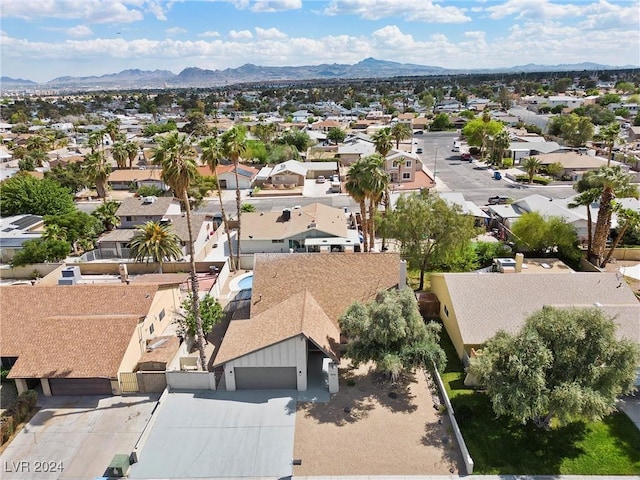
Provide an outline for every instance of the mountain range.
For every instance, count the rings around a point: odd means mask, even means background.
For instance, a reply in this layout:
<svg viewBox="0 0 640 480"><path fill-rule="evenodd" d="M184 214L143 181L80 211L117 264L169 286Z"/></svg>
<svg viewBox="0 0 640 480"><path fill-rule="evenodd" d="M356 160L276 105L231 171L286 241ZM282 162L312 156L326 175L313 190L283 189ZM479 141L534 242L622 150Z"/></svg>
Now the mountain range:
<svg viewBox="0 0 640 480"><path fill-rule="evenodd" d="M209 87L254 82L279 82L286 81L373 78L385 78L401 76L420 76L495 73L521 73L565 71L588 71L639 68L635 66L611 66L585 62L576 64L546 65L530 64L499 69L447 69L443 67L402 63L368 58L355 64L326 64L303 66L285 66L277 67L246 64L236 68L229 68L222 70L210 70L193 67L186 68L177 74L167 70L149 70L129 69L116 73L98 76L78 77L68 76L58 77L42 84L38 84L30 80L0 77L1 88L22 87L71 88L118 88Z"/></svg>

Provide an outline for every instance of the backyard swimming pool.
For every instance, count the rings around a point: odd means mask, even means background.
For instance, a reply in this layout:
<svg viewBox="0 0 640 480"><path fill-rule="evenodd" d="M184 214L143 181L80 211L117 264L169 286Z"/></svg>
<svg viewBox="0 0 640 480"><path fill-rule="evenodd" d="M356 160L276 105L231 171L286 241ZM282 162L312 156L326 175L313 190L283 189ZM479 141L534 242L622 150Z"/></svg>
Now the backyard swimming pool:
<svg viewBox="0 0 640 480"><path fill-rule="evenodd" d="M240 290L243 290L252 289L253 275L250 275L243 278L238 282L238 286Z"/></svg>

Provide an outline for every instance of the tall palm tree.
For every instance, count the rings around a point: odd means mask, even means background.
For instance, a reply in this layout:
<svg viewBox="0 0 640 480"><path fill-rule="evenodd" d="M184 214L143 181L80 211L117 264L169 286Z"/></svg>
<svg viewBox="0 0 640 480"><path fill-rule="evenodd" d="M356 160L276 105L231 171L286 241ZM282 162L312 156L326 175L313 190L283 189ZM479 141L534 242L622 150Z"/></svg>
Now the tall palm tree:
<svg viewBox="0 0 640 480"><path fill-rule="evenodd" d="M39 135L33 135L27 140L26 147L27 151L30 152L38 150L42 151L46 151L50 144L49 139L43 136Z"/></svg>
<svg viewBox="0 0 640 480"><path fill-rule="evenodd" d="M348 194L352 197L354 201L358 203L360 208L361 223L363 239L363 248L364 252L369 252L368 235L367 208L366 203L367 198L365 185L367 165L364 159L352 164L347 175L347 180L345 184L345 188Z"/></svg>
<svg viewBox="0 0 640 480"><path fill-rule="evenodd" d="M221 138L222 146L222 150L225 156L233 162L236 185L236 205L238 226L237 231L237 239L236 258L235 269L239 268L241 228L241 218L242 208L238 169L240 160L246 153L246 128L241 125L236 125L222 134ZM232 251L231 240L229 237L230 251Z"/></svg>
<svg viewBox="0 0 640 480"><path fill-rule="evenodd" d="M597 136L596 137L603 142L607 148L608 152L607 159L607 165L609 168L612 157L613 149L618 138L620 131L620 123L614 122L610 124L601 128Z"/></svg>
<svg viewBox="0 0 640 480"><path fill-rule="evenodd" d="M137 143L132 141L129 141L125 143L125 148L126 150L129 163L129 169L133 169L133 162L136 158L138 154L139 148L138 144Z"/></svg>
<svg viewBox="0 0 640 480"><path fill-rule="evenodd" d="M190 266L190 273L192 296L192 311L196 322L197 338L196 342L199 353L202 369L207 370L206 357L204 347L205 342L199 305L199 292L195 261L195 252L190 202L188 196L189 187L194 181L197 174L197 154L191 142L191 138L177 132L173 132L163 138L153 152L154 163L161 165L162 169L161 177L164 183L168 185L181 200L185 209L189 238Z"/></svg>
<svg viewBox="0 0 640 480"><path fill-rule="evenodd" d="M406 123L401 122L397 122L391 127L390 131L391 137L395 140L396 144L396 149L398 149L399 145L402 140L410 139L412 136L412 131L410 125Z"/></svg>
<svg viewBox="0 0 640 480"><path fill-rule="evenodd" d="M125 143L121 142L115 142L111 149L111 154L116 163L118 169L122 169L126 168L126 163L128 159L128 153L127 148Z"/></svg>
<svg viewBox="0 0 640 480"><path fill-rule="evenodd" d="M375 217L379 206L384 196L388 189L389 181L389 176L384 170L384 158L379 155L372 155L364 159L365 165L363 182L365 193L369 204L368 225L369 241L370 251L375 245Z"/></svg>
<svg viewBox="0 0 640 480"><path fill-rule="evenodd" d="M527 173L528 177L528 183L531 184L533 183L533 179L535 175L538 171L540 169L541 165L540 161L534 157L528 157L522 162L522 166Z"/></svg>
<svg viewBox="0 0 640 480"><path fill-rule="evenodd" d="M632 175L626 173L621 166L607 167L603 166L593 174L592 180L600 192L599 206L595 230L593 234L592 252L589 260L601 267L606 265L605 251L606 247L606 242L609 236L611 228L611 217L616 207L615 202L615 198L633 197L637 199L639 194L637 186L631 183Z"/></svg>
<svg viewBox="0 0 640 480"><path fill-rule="evenodd" d="M492 163L498 164L502 164L503 159L505 150L509 147L510 143L510 139L509 134L506 130L503 130L494 136L492 144L492 154L491 152Z"/></svg>
<svg viewBox="0 0 640 480"><path fill-rule="evenodd" d="M229 240L229 247L232 267L235 267L236 263L233 259L233 255L234 255L232 243L230 239L229 231L228 219L225 212L218 175L215 174L216 168L223 157L222 146L221 139L214 137L207 137L200 142L199 145L201 149L201 156L204 163L209 166L211 172L214 174L216 183L216 190L218 198L225 231Z"/></svg>
<svg viewBox="0 0 640 480"><path fill-rule="evenodd" d="M598 201L601 193L592 177L595 172L593 171L588 171L574 184L573 188L578 193L573 202L569 203L569 208L576 208L579 206L585 206L587 211L587 257L590 258L592 254L593 226L591 206Z"/></svg>
<svg viewBox="0 0 640 480"><path fill-rule="evenodd" d="M377 131L372 137L376 152L380 154L381 156L386 157L387 155L393 147L393 138L391 135L391 130L388 126Z"/></svg>
<svg viewBox="0 0 640 480"><path fill-rule="evenodd" d="M148 221L143 225L138 227L135 235L130 243L130 257L139 262L145 261L147 263L151 261L159 264L159 272L162 273L164 262L182 258L181 241L170 225L162 225L158 222Z"/></svg>
<svg viewBox="0 0 640 480"><path fill-rule="evenodd" d="M84 161L83 165L89 179L95 184L97 195L106 202L107 180L111 172L111 165L107 162L103 150L98 150L87 155Z"/></svg>
<svg viewBox="0 0 640 480"><path fill-rule="evenodd" d="M104 128L104 129L111 139L112 143L119 141L124 135L120 133L120 129L119 129L121 122L119 118L115 118L107 123Z"/></svg>
<svg viewBox="0 0 640 480"><path fill-rule="evenodd" d="M98 129L100 130L95 130L90 133L88 140L88 144L91 150L91 153L95 153L97 151L102 151L104 148L104 134L106 133L104 129Z"/></svg>
<svg viewBox="0 0 640 480"><path fill-rule="evenodd" d="M640 211L635 210L633 209L619 208L616 209L618 225L617 233L604 260L604 266L608 263L613 255L615 249L618 245L627 230L631 230L640 226Z"/></svg>

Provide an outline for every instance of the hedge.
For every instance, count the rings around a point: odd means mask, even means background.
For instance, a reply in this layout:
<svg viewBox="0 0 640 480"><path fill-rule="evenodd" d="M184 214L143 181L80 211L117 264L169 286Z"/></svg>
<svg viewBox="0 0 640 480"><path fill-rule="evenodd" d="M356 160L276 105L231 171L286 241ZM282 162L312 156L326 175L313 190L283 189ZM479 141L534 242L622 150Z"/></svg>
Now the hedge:
<svg viewBox="0 0 640 480"><path fill-rule="evenodd" d="M0 418L0 445L4 444L11 436L14 432L17 425L26 420L34 410L36 405L38 396L36 390L27 390L19 395L15 403L5 410Z"/></svg>
<svg viewBox="0 0 640 480"><path fill-rule="evenodd" d="M533 179L533 183L543 185L548 185L551 181L551 179L544 177L538 176L534 176ZM528 183L529 179L528 175L519 175L516 177L516 181L522 183Z"/></svg>

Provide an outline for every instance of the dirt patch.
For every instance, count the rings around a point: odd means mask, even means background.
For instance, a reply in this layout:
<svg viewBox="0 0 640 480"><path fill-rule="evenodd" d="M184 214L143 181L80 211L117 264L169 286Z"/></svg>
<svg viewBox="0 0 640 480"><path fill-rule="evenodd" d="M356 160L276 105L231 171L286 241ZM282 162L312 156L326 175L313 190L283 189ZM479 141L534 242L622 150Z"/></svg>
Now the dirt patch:
<svg viewBox="0 0 640 480"><path fill-rule="evenodd" d="M329 404L315 403L299 404L296 419L294 458L302 461L301 466L294 466L294 476L315 475L408 475L451 474L463 470L461 456L446 415L438 412L426 382L424 372L420 371L406 376L397 383L387 381L374 372L371 365L367 364L355 369L347 367L340 370L340 392L332 396Z"/></svg>

